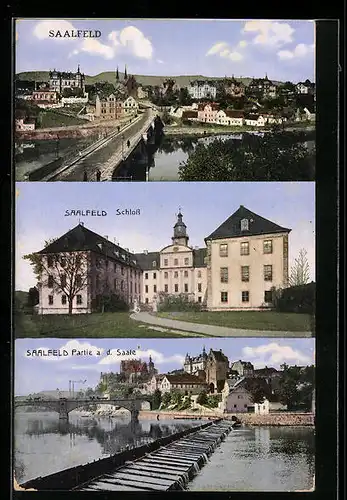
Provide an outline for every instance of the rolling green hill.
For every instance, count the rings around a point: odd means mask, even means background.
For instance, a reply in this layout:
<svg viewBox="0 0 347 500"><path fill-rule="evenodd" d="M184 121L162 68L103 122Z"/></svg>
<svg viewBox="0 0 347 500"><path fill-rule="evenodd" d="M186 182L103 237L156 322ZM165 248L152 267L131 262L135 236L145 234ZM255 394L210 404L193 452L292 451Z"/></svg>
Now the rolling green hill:
<svg viewBox="0 0 347 500"><path fill-rule="evenodd" d="M190 81L198 79L205 80L219 80L223 77L208 77L201 75L189 75L167 76L134 75L133 75L138 83L145 86L148 85L154 86L159 85L166 79L171 78L175 80L180 87L187 87ZM23 72L16 74L16 78L20 80L39 81L49 81L49 71L31 71L29 72ZM110 72L105 72L92 76L86 75L86 84L91 84L103 81L114 83L115 81L115 71L108 71ZM249 77L236 79L242 81L246 86L253 79ZM120 79L123 79L123 73L119 73ZM274 80L273 83L277 84L282 83Z"/></svg>

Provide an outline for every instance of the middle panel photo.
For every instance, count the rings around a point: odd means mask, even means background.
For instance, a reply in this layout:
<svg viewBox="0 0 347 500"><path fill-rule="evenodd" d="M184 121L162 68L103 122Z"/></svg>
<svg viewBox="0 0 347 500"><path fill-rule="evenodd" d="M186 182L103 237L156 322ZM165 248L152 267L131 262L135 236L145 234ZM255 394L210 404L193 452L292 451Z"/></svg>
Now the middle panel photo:
<svg viewBox="0 0 347 500"><path fill-rule="evenodd" d="M16 214L15 337L113 338L178 337L314 337L315 253L315 183L155 183L87 184L73 183L23 183L16 184Z"/></svg>

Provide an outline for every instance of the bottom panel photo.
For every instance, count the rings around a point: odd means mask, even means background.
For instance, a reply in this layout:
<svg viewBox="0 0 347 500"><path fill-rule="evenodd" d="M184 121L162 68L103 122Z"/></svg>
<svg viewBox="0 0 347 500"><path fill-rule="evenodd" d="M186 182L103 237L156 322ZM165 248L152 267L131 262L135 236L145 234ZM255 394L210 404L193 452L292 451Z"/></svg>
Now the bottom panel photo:
<svg viewBox="0 0 347 500"><path fill-rule="evenodd" d="M198 338L176 339L47 339L17 339L15 343L13 454L13 471L16 489L47 490L116 491L313 491L315 486L315 340L311 338Z"/></svg>

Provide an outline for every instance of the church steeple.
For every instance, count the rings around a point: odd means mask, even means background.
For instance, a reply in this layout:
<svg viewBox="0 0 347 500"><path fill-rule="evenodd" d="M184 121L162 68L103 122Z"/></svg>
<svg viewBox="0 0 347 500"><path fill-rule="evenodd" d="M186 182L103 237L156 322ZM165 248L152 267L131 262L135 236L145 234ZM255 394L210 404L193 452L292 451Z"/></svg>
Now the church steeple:
<svg viewBox="0 0 347 500"><path fill-rule="evenodd" d="M116 74L116 80L118 83L119 79L119 74L118 67L117 65Z"/></svg>
<svg viewBox="0 0 347 500"><path fill-rule="evenodd" d="M127 69L125 64L124 78L124 80L127 80Z"/></svg>
<svg viewBox="0 0 347 500"><path fill-rule="evenodd" d="M187 234L186 229L187 229L185 224L183 221L183 216L181 212L181 208L179 208L179 212L177 215L177 221L175 225L174 226L174 234L172 238L173 244L177 244L181 245L188 246L188 242L189 238Z"/></svg>

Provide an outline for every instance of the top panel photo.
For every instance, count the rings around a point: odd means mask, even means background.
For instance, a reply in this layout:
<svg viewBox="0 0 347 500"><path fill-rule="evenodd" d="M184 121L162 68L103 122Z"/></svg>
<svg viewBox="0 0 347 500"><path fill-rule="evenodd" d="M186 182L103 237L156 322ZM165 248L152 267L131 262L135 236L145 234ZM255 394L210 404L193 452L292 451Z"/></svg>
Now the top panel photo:
<svg viewBox="0 0 347 500"><path fill-rule="evenodd" d="M21 181L315 181L315 22L286 20L223 20L51 19L16 19L13 27L14 47L14 152L15 180Z"/></svg>

